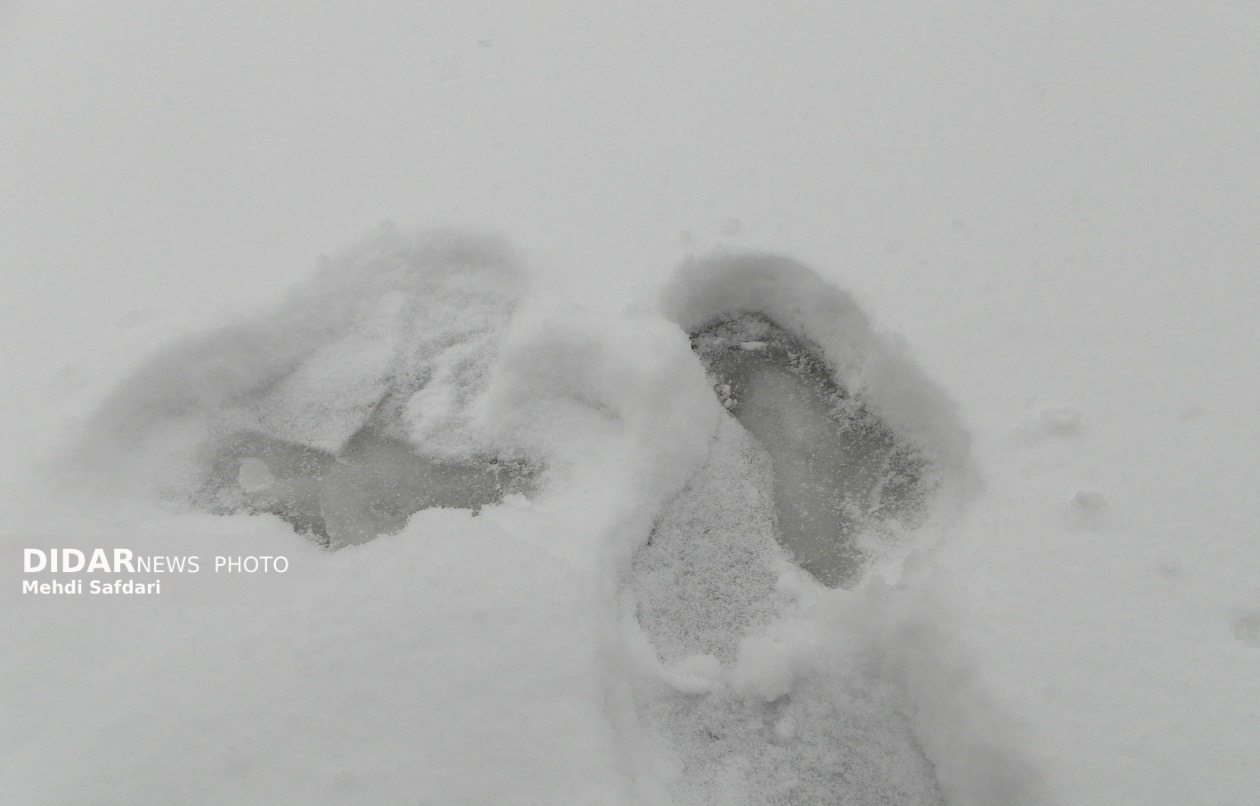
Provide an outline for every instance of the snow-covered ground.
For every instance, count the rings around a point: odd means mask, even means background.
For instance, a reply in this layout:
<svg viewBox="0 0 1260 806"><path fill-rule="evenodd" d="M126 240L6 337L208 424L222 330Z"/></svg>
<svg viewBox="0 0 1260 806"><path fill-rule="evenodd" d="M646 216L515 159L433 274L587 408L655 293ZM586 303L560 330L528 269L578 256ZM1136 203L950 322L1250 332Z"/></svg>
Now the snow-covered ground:
<svg viewBox="0 0 1260 806"><path fill-rule="evenodd" d="M1259 8L1246 4L893 4L650 3L622 9L571 3L345 6L17 3L0 8L0 224L4 581L15 589L22 545L226 540L289 557L294 569L278 601L59 605L4 591L0 785L5 803L462 803L889 802L1248 805L1260 790L1260 431L1254 413L1260 340ZM820 347L832 373L925 461L922 505L902 522L870 521L856 585L825 590L785 560L767 513L803 505L771 496L791 440L759 455L757 412L798 412L804 433L829 438L789 373L767 369L766 398L724 409L687 340L712 317L752 309ZM402 532L330 552L290 528L319 515L324 542L357 544L374 527ZM384 509L361 504L382 478L398 479ZM236 455L242 430L273 440ZM407 501L455 478L412 516ZM786 464L808 482L819 463Z"/></svg>

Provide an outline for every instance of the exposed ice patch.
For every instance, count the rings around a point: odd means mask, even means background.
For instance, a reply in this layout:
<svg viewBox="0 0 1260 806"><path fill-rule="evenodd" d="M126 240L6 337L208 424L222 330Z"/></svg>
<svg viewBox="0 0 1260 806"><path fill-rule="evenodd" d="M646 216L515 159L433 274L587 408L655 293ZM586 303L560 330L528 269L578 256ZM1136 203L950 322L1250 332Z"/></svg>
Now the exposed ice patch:
<svg viewBox="0 0 1260 806"><path fill-rule="evenodd" d="M723 403L770 458L778 537L795 561L828 586L851 583L862 570L864 556L859 544L863 532L871 532L888 520L909 520L923 501L922 472L925 460L903 442L859 400L850 396L831 375L817 348L802 342L762 315L747 313L716 321L692 335L693 345L711 375Z"/></svg>
<svg viewBox="0 0 1260 806"><path fill-rule="evenodd" d="M201 498L215 511L249 510L274 514L289 522L297 532L309 534L330 547L361 544L379 535L399 532L413 513L433 507L478 510L481 506L527 489L531 469L522 462L503 461L496 457L436 458L421 455L408 443L385 437L369 428L352 437L336 455L254 433L238 434L220 444L220 453L212 459ZM232 465L239 463L235 489L227 480Z"/></svg>
<svg viewBox="0 0 1260 806"><path fill-rule="evenodd" d="M754 253L718 256L685 264L662 296L663 313L690 334L697 334L714 324L752 314L771 323L798 342L845 396L860 403L905 445L914 447L926 460L924 484L936 485L942 494L937 500L952 500L975 484L968 436L959 423L953 402L914 364L896 341L879 336L851 296L821 280L812 270L786 257ZM744 342L764 339L744 337Z"/></svg>

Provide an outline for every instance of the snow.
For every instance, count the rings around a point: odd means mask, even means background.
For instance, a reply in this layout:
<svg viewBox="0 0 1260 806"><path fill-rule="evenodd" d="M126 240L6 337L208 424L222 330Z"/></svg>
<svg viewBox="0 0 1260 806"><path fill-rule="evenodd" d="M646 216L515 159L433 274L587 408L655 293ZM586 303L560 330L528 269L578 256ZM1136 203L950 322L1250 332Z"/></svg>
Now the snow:
<svg viewBox="0 0 1260 806"><path fill-rule="evenodd" d="M483 802L513 790L521 802L548 803L548 794L571 802L617 802L619 774L602 705L601 674L582 581L572 568L493 523L464 513L435 510L419 525L421 540L388 538L330 556L300 542L270 539L308 572L297 599L286 605L118 608L61 606L19 607L22 618L5 629L24 648L23 661L6 669L11 686L24 692L22 703L6 706L6 781L15 802L200 802L288 800L311 802Z"/></svg>
<svg viewBox="0 0 1260 806"><path fill-rule="evenodd" d="M859 802L1249 804L1260 787L1260 562L1255 369L1260 98L1254 52L1260 14L1248 5L855 6L693 2L614 9L597 6L320 9L248 6L8 4L0 25L1 264L5 269L0 516L5 575L27 545L192 545L209 535L292 560L282 597L118 603L13 600L3 611L2 778L9 802L736 803L784 795L827 803L841 774ZM774 463L688 344L716 315L758 313L820 352L828 372L925 460L931 481L918 514L860 534L860 563L843 588L821 586L775 537ZM739 361L774 361L775 337L739 337Z"/></svg>

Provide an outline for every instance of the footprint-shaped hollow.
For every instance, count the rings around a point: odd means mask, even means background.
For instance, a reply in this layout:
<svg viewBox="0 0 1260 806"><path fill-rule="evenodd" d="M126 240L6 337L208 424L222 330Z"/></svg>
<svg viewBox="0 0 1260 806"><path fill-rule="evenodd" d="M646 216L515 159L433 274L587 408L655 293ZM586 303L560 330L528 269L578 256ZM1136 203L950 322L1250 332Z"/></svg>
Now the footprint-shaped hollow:
<svg viewBox="0 0 1260 806"><path fill-rule="evenodd" d="M331 548L361 544L381 535L399 532L416 511L433 507L477 510L514 492L526 491L530 470L522 463L472 457L459 462L423 456L404 441L367 427L358 432L335 454L253 432L235 433L224 441L212 456L206 486L214 509L275 514L298 531Z"/></svg>
<svg viewBox="0 0 1260 806"><path fill-rule="evenodd" d="M924 460L862 402L849 394L830 371L819 348L799 338L761 314L745 313L713 319L690 334L693 348L707 370L721 402L769 455L772 466L778 539L798 563L821 582L832 587L848 585L861 573L865 558L859 539L863 533L886 528L890 521L910 518L925 499L922 480Z"/></svg>

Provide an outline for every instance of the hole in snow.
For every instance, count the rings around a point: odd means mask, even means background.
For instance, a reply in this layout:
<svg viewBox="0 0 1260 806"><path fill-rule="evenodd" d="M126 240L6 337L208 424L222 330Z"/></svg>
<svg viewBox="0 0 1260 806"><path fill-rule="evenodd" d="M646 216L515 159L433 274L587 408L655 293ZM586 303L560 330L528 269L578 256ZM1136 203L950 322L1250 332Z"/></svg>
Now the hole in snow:
<svg viewBox="0 0 1260 806"><path fill-rule="evenodd" d="M841 586L856 580L865 557L858 540L862 532L912 514L923 500L923 459L897 438L890 428L836 382L818 349L799 339L760 314L744 314L715 320L692 334L692 345L709 373L721 402L770 456L778 539L799 564L827 586Z"/></svg>
<svg viewBox="0 0 1260 806"><path fill-rule="evenodd" d="M928 518L930 500L958 491L947 484L967 478L966 440L942 394L873 332L854 300L799 263L755 253L687 263L664 297L664 307L686 332L726 414L720 418L707 459L658 517L649 540L634 556L628 581L637 624L661 663L658 685L635 686L636 714L646 735L658 740L671 765L663 783L678 803L944 803L934 770L907 716L908 705L899 682L885 677L880 639L872 644L860 625L830 615L848 611L851 597L815 597L806 575L830 587L856 586L876 554L901 544L899 530ZM684 674L700 656L718 667L704 679Z"/></svg>
<svg viewBox="0 0 1260 806"><path fill-rule="evenodd" d="M477 457L461 460L437 459L420 455L407 442L385 435L369 425L354 435L336 455L253 432L235 434L224 441L212 457L204 491L213 510L226 512L243 511L274 514L331 549L364 543L378 536L399 532L414 512L433 507L479 510L482 506L499 502L505 495L526 490L531 473L524 463Z"/></svg>

